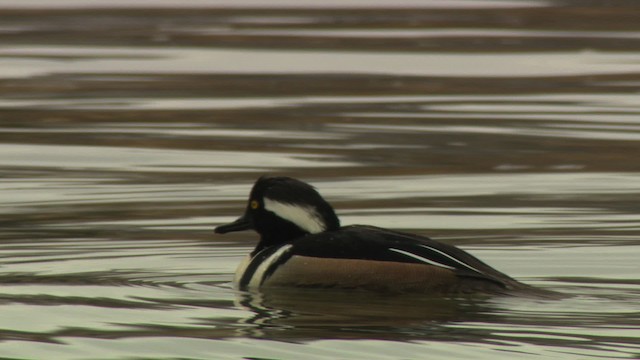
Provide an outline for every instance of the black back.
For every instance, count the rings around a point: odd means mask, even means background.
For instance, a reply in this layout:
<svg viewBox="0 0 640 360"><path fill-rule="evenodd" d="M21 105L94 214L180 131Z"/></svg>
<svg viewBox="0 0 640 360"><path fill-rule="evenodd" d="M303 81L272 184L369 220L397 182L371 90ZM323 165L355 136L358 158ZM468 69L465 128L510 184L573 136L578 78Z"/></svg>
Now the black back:
<svg viewBox="0 0 640 360"><path fill-rule="evenodd" d="M354 225L341 228L337 231L326 232L318 234L309 235L291 242L293 246L287 256L299 255L313 257L372 260L424 264L423 258L449 267L458 276L479 278L495 282L502 285L515 282L512 278L496 270L462 249L421 236L370 226ZM417 256L413 257L389 249L395 249Z"/></svg>

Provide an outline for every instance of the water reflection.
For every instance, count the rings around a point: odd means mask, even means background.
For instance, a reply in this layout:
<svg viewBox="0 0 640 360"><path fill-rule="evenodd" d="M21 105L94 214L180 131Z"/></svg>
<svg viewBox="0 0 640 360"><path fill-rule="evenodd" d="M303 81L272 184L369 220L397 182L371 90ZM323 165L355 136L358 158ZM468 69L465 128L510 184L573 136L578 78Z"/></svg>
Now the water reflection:
<svg viewBox="0 0 640 360"><path fill-rule="evenodd" d="M486 298L450 298L391 294L385 295L362 292L342 292L327 290L300 290L272 289L266 292L256 293L239 293L237 303L255 314L241 323L252 326L240 330L247 331L248 336L292 340L291 336L301 336L301 339L338 337L342 334L348 338L360 337L364 339L376 338L390 340L407 340L413 337L431 336L432 331L436 332L437 328L450 321L464 321L470 317L477 316L481 318L491 308ZM281 332L292 328L301 329L299 333Z"/></svg>
<svg viewBox="0 0 640 360"><path fill-rule="evenodd" d="M316 50L299 51L283 50L278 51L237 49L182 49L178 50L158 49L142 51L132 48L127 51L84 47L55 46L51 47L32 47L27 50L0 50L0 58L9 65L0 75L6 78L33 77L49 73L92 74L91 77L111 77L115 79L141 73L145 78L176 74L208 74L215 65L215 72L223 74L239 74L250 75L255 73L276 75L281 74L363 74L361 63L367 63L367 75L476 77L482 78L491 77L572 77L594 72L598 75L623 75L629 73L636 74L640 69L638 53L619 51L613 54L592 52L577 53L535 53L535 61L531 61L532 54L509 53L497 54L490 52L467 57L456 54L423 52L419 53L382 53L375 51L330 53ZM71 57L75 65L71 69L66 62L55 62L50 59L75 53L90 52L90 56Z"/></svg>
<svg viewBox="0 0 640 360"><path fill-rule="evenodd" d="M271 154L265 153L257 154L240 151L233 151L229 150L212 152L202 151L170 150L164 149L158 150L134 148L100 146L96 147L91 146L39 145L8 145L2 144L0 150L8 156L0 160L0 166L12 167L27 164L34 168L50 166L54 162L71 170L78 169L90 170L157 172L167 171L192 172L211 172L215 169L220 172L233 171L260 171L264 169L295 167L328 167L351 166L357 165L349 162L332 161L331 156L321 156L310 154L284 154L280 152ZM44 153L48 154L46 160L41 157Z"/></svg>

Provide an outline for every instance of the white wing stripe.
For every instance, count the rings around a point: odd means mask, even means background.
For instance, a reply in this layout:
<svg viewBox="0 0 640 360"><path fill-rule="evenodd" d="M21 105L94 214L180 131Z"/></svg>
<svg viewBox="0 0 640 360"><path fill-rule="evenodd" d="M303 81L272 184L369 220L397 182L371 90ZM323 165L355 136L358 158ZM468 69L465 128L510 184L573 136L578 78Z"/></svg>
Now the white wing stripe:
<svg viewBox="0 0 640 360"><path fill-rule="evenodd" d="M469 269L478 273L483 274L483 272L478 270L471 266L455 258L456 257L451 256L446 253L426 245L418 245L420 246L428 249L438 253L449 258L454 261Z"/></svg>
<svg viewBox="0 0 640 360"><path fill-rule="evenodd" d="M393 251L404 255L421 261L428 264L432 265L449 269L455 269L453 267L436 262L420 256L409 252L393 248L389 248L390 251Z"/></svg>

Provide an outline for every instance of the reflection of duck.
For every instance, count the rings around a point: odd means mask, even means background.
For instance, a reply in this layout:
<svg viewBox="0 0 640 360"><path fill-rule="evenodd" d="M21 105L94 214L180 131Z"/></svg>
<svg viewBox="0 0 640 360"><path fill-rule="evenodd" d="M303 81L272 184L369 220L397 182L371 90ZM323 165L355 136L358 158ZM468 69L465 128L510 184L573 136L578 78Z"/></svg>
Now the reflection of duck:
<svg viewBox="0 0 640 360"><path fill-rule="evenodd" d="M285 177L260 177L251 191L245 214L234 222L216 227L215 232L220 233L254 229L261 235L257 246L238 268L235 281L240 289L275 287L298 287L359 289L388 292L455 293L488 292L500 292L525 289L529 287L498 271L461 249L420 236L369 226L356 225L342 227L333 209L312 186L296 179Z"/></svg>
<svg viewBox="0 0 640 360"><path fill-rule="evenodd" d="M422 294L401 294L375 293L363 291L342 291L335 289L268 288L257 292L239 292L236 299L236 306L252 311L252 315L242 320L243 325L235 331L242 336L285 340L341 338L356 338L397 340L420 339L436 337L448 337L447 332L439 329L452 321L488 321L494 318L492 314L493 306L488 297L458 297L426 296Z"/></svg>

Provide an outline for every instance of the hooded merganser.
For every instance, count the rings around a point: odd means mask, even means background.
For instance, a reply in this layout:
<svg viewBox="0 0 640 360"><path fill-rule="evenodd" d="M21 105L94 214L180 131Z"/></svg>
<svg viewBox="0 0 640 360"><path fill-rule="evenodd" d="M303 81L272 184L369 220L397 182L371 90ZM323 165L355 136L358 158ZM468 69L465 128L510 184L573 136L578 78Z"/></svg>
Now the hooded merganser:
<svg viewBox="0 0 640 360"><path fill-rule="evenodd" d="M358 289L393 292L456 293L483 292L501 292L529 287L498 271L461 249L421 236L365 225L340 226L340 222L331 205L309 184L289 177L264 177L258 179L252 188L244 215L234 222L216 227L215 232L220 234L251 229L259 232L260 240L255 248L239 266L234 279L235 284L241 289L268 287L298 287Z"/></svg>

